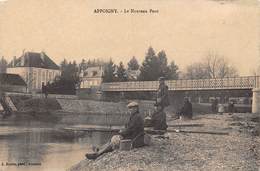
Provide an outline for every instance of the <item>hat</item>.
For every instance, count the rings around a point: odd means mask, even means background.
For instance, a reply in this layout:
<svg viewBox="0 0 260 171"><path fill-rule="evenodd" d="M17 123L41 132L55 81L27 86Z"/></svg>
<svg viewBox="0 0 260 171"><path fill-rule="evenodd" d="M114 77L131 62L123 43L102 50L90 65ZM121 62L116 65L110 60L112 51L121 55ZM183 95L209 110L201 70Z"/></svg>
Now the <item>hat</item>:
<svg viewBox="0 0 260 171"><path fill-rule="evenodd" d="M129 108L134 107L138 107L139 106L137 102L133 101L134 102L130 102L127 106Z"/></svg>
<svg viewBox="0 0 260 171"><path fill-rule="evenodd" d="M162 81L160 80L165 80L165 77L159 77L159 79L157 80Z"/></svg>

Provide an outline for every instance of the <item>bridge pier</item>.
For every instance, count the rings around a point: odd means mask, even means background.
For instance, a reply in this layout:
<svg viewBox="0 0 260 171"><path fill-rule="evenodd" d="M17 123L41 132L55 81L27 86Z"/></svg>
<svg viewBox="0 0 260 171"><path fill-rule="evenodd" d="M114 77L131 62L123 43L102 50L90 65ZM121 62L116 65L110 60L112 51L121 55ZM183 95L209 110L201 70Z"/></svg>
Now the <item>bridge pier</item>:
<svg viewBox="0 0 260 171"><path fill-rule="evenodd" d="M252 113L260 113L260 88L255 88L251 91L253 91L252 106Z"/></svg>

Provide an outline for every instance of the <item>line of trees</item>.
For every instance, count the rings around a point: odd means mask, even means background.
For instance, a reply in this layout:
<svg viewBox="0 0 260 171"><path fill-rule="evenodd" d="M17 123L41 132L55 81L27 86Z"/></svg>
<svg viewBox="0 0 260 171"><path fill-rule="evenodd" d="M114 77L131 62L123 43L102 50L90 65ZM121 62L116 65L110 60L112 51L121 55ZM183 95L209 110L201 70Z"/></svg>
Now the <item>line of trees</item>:
<svg viewBox="0 0 260 171"><path fill-rule="evenodd" d="M135 71L139 70L139 64L135 56L133 56L127 64L128 67L126 68L123 63L124 62L120 61L118 67L110 58L109 62L104 65L104 69L103 82L122 82L131 80L131 79L128 74L129 70Z"/></svg>
<svg viewBox="0 0 260 171"><path fill-rule="evenodd" d="M127 70L140 70L140 74L137 80L142 81L152 81L157 79L162 76L168 79L202 79L219 78L232 77L239 76L239 72L225 57L213 52L209 52L200 62L196 62L189 65L185 68L183 72L180 72L178 65L177 66L173 60L169 65L168 63L168 59L165 51L161 51L156 54L156 53L152 47L149 47L146 54L141 66L139 64L135 57L132 57L128 63L128 67L126 70L122 62L119 63L119 66L116 66L110 58L110 60L105 67L104 79L103 80L104 82L127 81L129 80L126 73Z"/></svg>
<svg viewBox="0 0 260 171"><path fill-rule="evenodd" d="M133 56L127 64L128 66L129 67L126 69L121 61L118 66L115 65L111 59L105 67L103 79L104 82L126 81L130 80L129 79L127 74L127 70L135 70L140 70L140 74L137 79L137 80L142 81L147 81L158 80L158 78L162 76L166 78L167 79L178 79L179 77L179 69L173 60L169 65L168 62L167 56L164 50L160 51L157 55L156 53L152 47L149 47L149 48L145 56L145 58L141 66L139 64L136 58L134 57Z"/></svg>
<svg viewBox="0 0 260 171"><path fill-rule="evenodd" d="M128 71L138 71L139 69L140 74L137 80L144 81L152 80L156 80L163 75L167 79L178 79L179 76L178 67L173 60L169 65L168 60L165 51L160 51L157 55L154 50L151 46L147 52L144 60L140 66L135 56L131 58L127 64L127 69L121 60L117 66L111 58L108 62L96 59L90 60L81 59L83 60L78 64L74 61L67 61L65 58L60 64L61 72L61 76L55 79L54 82L49 85L48 89L50 93L58 93L75 94L76 89L80 84L80 75L85 72L88 67L97 66L101 65L104 67L103 82L116 82L129 81Z"/></svg>

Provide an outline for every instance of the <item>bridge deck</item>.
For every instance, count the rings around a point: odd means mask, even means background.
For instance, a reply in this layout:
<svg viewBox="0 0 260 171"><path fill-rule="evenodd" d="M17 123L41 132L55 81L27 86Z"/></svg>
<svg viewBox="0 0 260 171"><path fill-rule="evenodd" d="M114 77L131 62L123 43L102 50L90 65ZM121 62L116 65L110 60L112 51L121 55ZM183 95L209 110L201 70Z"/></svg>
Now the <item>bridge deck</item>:
<svg viewBox="0 0 260 171"><path fill-rule="evenodd" d="M168 84L169 90L205 90L226 89L249 89L258 88L260 84L260 76L249 76L245 77L239 77L227 78L209 79L187 80L167 80L166 82L167 86ZM101 87L102 91L114 92L125 91L155 91L158 89L159 83L158 81L136 81L132 82L119 82L107 83L103 83Z"/></svg>

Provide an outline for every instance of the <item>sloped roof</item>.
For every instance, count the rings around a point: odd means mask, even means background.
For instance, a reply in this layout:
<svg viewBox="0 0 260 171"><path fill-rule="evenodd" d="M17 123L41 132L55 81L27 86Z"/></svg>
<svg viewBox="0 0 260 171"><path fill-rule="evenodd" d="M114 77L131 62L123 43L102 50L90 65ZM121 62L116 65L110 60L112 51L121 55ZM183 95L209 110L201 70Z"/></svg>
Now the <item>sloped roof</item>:
<svg viewBox="0 0 260 171"><path fill-rule="evenodd" d="M14 61L13 59L8 66L9 67L32 67L41 68L50 69L59 70L59 66L52 61L44 52L39 53L33 52L26 52L20 57Z"/></svg>
<svg viewBox="0 0 260 171"><path fill-rule="evenodd" d="M4 84L15 85L27 86L26 85L25 81L19 76L20 75L14 74L0 73L0 84Z"/></svg>

